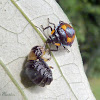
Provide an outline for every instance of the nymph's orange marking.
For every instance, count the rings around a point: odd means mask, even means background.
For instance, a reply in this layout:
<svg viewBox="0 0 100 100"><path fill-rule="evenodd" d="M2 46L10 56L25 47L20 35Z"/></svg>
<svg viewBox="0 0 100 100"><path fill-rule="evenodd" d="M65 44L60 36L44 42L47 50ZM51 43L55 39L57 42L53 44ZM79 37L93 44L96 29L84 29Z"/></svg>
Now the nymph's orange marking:
<svg viewBox="0 0 100 100"><path fill-rule="evenodd" d="M67 41L68 43L72 43L74 41L75 35L74 33L73 37L67 37Z"/></svg>
<svg viewBox="0 0 100 100"><path fill-rule="evenodd" d="M60 27L64 30L66 30L66 25L63 25Z"/></svg>
<svg viewBox="0 0 100 100"><path fill-rule="evenodd" d="M60 46L62 44L59 43L55 43L56 46Z"/></svg>
<svg viewBox="0 0 100 100"><path fill-rule="evenodd" d="M51 34L53 34L55 31L56 30L52 30Z"/></svg>
<svg viewBox="0 0 100 100"><path fill-rule="evenodd" d="M71 28L71 26L69 24L65 24L60 27L64 30L66 30L67 27Z"/></svg>

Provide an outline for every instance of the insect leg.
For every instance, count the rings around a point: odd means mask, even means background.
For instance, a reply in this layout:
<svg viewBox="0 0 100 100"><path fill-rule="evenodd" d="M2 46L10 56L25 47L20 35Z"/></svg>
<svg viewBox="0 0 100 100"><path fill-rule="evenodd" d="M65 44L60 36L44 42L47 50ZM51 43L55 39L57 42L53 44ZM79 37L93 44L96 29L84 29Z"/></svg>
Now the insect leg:
<svg viewBox="0 0 100 100"><path fill-rule="evenodd" d="M71 52L64 46L63 46L65 50L66 48L67 52Z"/></svg>
<svg viewBox="0 0 100 100"><path fill-rule="evenodd" d="M41 27L43 30L43 31L49 28L51 29L52 32L52 27L50 26L48 26L44 28L42 24Z"/></svg>
<svg viewBox="0 0 100 100"><path fill-rule="evenodd" d="M49 58L42 57L45 55L42 55L41 57L45 62L50 60L51 58L51 54ZM49 52L48 48L47 50L46 48L45 53Z"/></svg>
<svg viewBox="0 0 100 100"><path fill-rule="evenodd" d="M55 24L50 22L48 17L48 20L49 24L55 25L54 26L54 30L56 28Z"/></svg>
<svg viewBox="0 0 100 100"><path fill-rule="evenodd" d="M49 58L41 57L45 62L49 61L51 58L52 57Z"/></svg>
<svg viewBox="0 0 100 100"><path fill-rule="evenodd" d="M63 45L64 49L66 49L65 45L64 47Z"/></svg>
<svg viewBox="0 0 100 100"><path fill-rule="evenodd" d="M53 69L53 67L51 66L48 67Z"/></svg>

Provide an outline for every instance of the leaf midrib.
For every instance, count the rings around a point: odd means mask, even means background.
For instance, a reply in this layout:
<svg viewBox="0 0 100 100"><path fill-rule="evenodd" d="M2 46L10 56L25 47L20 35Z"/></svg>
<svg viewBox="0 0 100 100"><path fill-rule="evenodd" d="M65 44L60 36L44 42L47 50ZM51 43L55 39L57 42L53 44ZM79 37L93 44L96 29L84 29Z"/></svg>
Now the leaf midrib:
<svg viewBox="0 0 100 100"><path fill-rule="evenodd" d="M14 79L12 75L4 63L0 60L0 64L4 69L5 70L12 81L18 89L24 98L24 100L28 100L26 96L20 86L15 79ZM17 4L14 0L11 0L11 1L15 6L21 13L25 18L31 25L35 30L41 38L43 41L43 42L47 41L45 39L40 32L31 21L28 17L23 11ZM59 70L62 76L66 83L69 87L76 99L78 100L77 96L76 96L68 82L64 76L57 61L54 56L52 52L51 54L53 58L53 59L58 67Z"/></svg>

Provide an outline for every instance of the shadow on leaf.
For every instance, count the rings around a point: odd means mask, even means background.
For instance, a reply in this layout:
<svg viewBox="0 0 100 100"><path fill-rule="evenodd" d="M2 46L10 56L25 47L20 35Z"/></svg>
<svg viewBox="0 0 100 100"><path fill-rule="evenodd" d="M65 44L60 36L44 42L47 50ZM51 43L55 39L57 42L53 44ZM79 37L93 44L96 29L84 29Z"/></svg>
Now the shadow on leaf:
<svg viewBox="0 0 100 100"><path fill-rule="evenodd" d="M22 70L20 74L21 79L21 83L27 88L34 86L33 87L36 85L33 83L32 82L28 77L25 72L25 68L26 70L25 65L27 61L27 56L23 64Z"/></svg>

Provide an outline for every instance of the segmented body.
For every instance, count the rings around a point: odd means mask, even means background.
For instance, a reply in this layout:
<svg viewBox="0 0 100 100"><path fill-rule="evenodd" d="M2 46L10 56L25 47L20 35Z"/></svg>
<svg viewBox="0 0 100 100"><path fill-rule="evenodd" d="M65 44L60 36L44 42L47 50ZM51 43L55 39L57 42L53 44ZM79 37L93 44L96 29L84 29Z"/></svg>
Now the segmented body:
<svg viewBox="0 0 100 100"><path fill-rule="evenodd" d="M25 65L26 71L25 69L26 74L33 83L40 86L44 87L45 85L49 85L52 81L53 80L52 73L51 69L50 68L47 64L42 57L43 53L43 52L39 46L34 46L36 47L33 47L28 57L28 61L27 62Z"/></svg>
<svg viewBox="0 0 100 100"><path fill-rule="evenodd" d="M33 60L35 61L31 60L33 61L28 61L26 65L26 73L31 81L35 84L43 87L46 85L48 85L52 82L53 78L52 76L52 72L48 65L42 60L44 59L39 59L39 61Z"/></svg>

